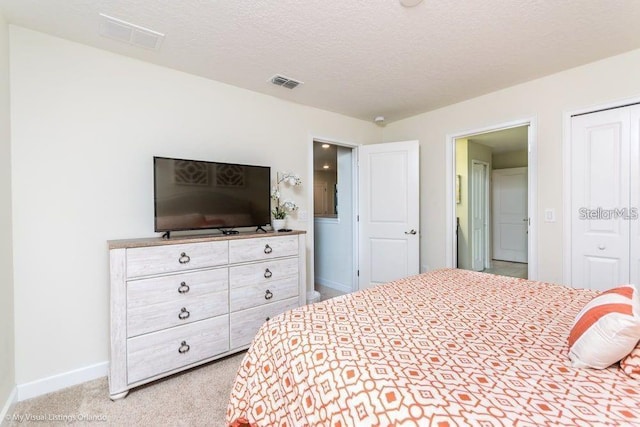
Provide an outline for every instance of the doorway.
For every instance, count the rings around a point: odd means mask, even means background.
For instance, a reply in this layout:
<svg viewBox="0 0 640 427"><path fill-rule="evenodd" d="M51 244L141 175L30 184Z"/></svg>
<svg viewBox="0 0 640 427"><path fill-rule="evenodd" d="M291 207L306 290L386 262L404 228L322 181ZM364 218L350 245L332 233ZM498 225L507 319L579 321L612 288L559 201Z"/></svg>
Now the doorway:
<svg viewBox="0 0 640 427"><path fill-rule="evenodd" d="M532 178L529 173L531 134L529 123L519 125L492 129L451 138L455 187L451 189L451 199L455 206L452 210L452 219L451 245L453 249L452 266L458 268L524 278L532 277L529 258L530 206L529 200L532 196L528 183Z"/></svg>
<svg viewBox="0 0 640 427"><path fill-rule="evenodd" d="M312 188L322 191L326 188L329 195L309 194L309 203L312 207L318 199L322 210L317 213L314 206L314 228L309 232L313 247L313 257L309 267L315 288L309 291L307 300L313 302L415 274L419 273L419 240L420 236L419 211L419 141L415 140L363 145L354 145L311 138L310 160ZM336 151L336 165L337 175L332 189L333 179L315 172L331 170L331 160L324 157L334 146ZM336 236L335 231L342 228L343 232ZM339 272L341 280L335 280ZM324 210L325 199L328 209Z"/></svg>
<svg viewBox="0 0 640 427"><path fill-rule="evenodd" d="M356 277L356 204L355 179L356 167L354 147L342 145L326 141L313 139L313 224L314 290L319 293L322 300L352 292L357 288Z"/></svg>

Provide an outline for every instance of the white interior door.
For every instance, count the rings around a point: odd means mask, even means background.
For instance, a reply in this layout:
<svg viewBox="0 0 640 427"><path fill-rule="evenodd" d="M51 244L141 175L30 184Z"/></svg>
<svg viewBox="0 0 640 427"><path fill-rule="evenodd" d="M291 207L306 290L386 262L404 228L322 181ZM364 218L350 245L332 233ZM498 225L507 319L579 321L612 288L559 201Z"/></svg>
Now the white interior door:
<svg viewBox="0 0 640 427"><path fill-rule="evenodd" d="M518 168L498 169L492 171L492 196L493 202L492 206L493 218L493 259L500 260L527 263L528 232L527 181L527 166Z"/></svg>
<svg viewBox="0 0 640 427"><path fill-rule="evenodd" d="M629 281L629 267L630 221L622 214L629 206L630 198L629 161L630 153L630 123L629 108L620 108L572 117L571 166L571 253L571 285L577 287L604 290Z"/></svg>
<svg viewBox="0 0 640 427"><path fill-rule="evenodd" d="M486 234L488 220L487 215L487 203L488 193L487 184L488 164L483 162L472 160L471 181L471 245L472 269L476 271L480 271L484 270L487 257L487 232Z"/></svg>
<svg viewBox="0 0 640 427"><path fill-rule="evenodd" d="M638 286L640 285L640 220L639 216L640 212L640 105L630 107L630 189L630 208L628 215L630 222L630 275L629 282Z"/></svg>
<svg viewBox="0 0 640 427"><path fill-rule="evenodd" d="M417 140L391 143L365 145L359 147L359 222L360 229L359 262L359 288L363 289L378 284L419 273L419 144Z"/></svg>

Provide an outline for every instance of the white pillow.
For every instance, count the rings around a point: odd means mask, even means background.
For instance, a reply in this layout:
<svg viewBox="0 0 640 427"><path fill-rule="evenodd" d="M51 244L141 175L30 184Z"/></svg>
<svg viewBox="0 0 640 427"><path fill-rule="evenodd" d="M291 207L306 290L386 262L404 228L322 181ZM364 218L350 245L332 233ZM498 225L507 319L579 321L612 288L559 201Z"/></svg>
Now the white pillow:
<svg viewBox="0 0 640 427"><path fill-rule="evenodd" d="M577 315L569 336L569 356L573 366L578 368L587 367L599 369L604 369L621 360L631 352L640 339L640 297L634 285L625 285L604 292L593 298Z"/></svg>

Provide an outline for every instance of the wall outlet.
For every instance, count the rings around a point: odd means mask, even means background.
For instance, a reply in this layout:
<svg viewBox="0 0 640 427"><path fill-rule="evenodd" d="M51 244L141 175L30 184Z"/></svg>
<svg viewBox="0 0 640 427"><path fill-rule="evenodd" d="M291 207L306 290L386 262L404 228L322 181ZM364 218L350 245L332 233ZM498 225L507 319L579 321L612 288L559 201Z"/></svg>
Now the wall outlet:
<svg viewBox="0 0 640 427"><path fill-rule="evenodd" d="M302 210L298 212L298 219L301 221L307 221L308 219L308 214L306 210Z"/></svg>

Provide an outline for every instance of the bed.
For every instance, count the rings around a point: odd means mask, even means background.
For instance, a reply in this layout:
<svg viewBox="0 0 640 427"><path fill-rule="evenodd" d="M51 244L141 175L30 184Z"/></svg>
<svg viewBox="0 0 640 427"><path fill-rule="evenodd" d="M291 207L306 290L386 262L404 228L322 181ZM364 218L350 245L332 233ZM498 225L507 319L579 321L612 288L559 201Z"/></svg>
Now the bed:
<svg viewBox="0 0 640 427"><path fill-rule="evenodd" d="M450 426L475 425L497 426L508 425L536 426L543 425L640 425L640 380L629 377L615 365L603 370L573 368L567 356L567 338L576 314L597 293L545 283L461 270L444 269L396 281L287 312L266 322L256 336L240 367L232 389L227 414L227 423L276 426L328 425L333 426L419 425Z"/></svg>

